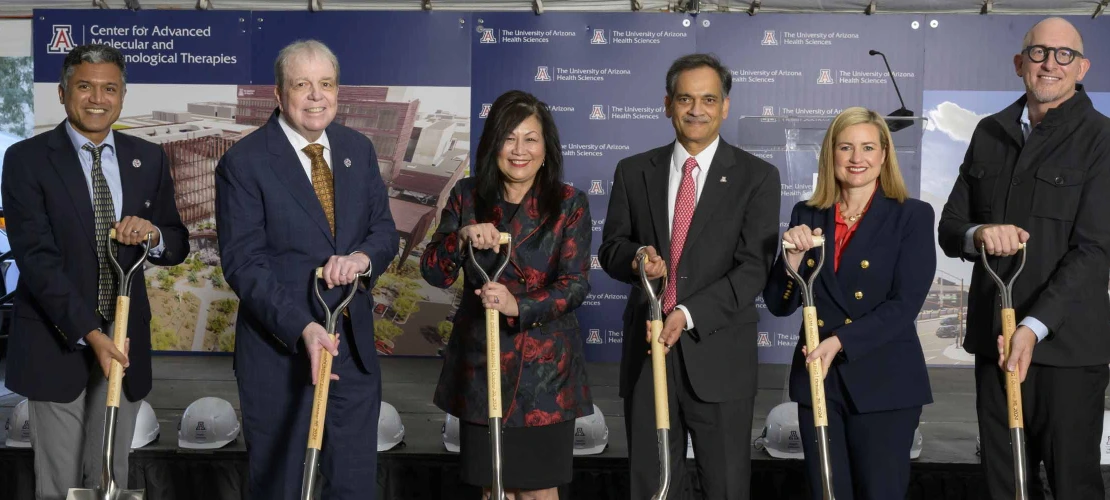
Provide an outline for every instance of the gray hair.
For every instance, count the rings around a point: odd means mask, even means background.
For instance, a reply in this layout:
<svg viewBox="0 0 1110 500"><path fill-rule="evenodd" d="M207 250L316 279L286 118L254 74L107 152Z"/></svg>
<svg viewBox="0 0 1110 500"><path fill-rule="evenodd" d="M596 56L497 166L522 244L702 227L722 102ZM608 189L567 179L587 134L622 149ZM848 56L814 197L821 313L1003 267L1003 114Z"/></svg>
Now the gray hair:
<svg viewBox="0 0 1110 500"><path fill-rule="evenodd" d="M103 63L115 64L120 70L122 82L125 88L127 76L124 57L120 51L108 45L102 44L86 44L74 48L65 58L61 74L60 86L64 92L68 90L68 81L76 70L75 67L84 63L98 64Z"/></svg>
<svg viewBox="0 0 1110 500"><path fill-rule="evenodd" d="M1077 50L1086 56L1082 33L1075 26L1065 19L1060 17L1050 17L1040 21L1030 28L1023 37L1021 50L1024 54L1025 49L1031 45L1033 40L1033 33L1037 26L1044 22L1051 20L1059 20L1064 22L1073 28L1078 36L1079 40L1079 47L1072 47L1072 49Z"/></svg>
<svg viewBox="0 0 1110 500"><path fill-rule="evenodd" d="M278 90L282 90L285 83L285 70L290 60L297 57L313 55L324 58L331 63L335 71L336 79L336 84L338 84L339 74L339 64L335 55L326 45L318 40L297 40L281 49L274 63L275 82Z"/></svg>

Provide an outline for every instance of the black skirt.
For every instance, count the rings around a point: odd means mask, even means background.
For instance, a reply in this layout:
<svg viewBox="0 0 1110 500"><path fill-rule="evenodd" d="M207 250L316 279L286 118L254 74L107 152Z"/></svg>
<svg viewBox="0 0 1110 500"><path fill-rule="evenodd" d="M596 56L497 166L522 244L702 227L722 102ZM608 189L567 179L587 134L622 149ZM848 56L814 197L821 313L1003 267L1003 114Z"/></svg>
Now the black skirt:
<svg viewBox="0 0 1110 500"><path fill-rule="evenodd" d="M573 446L574 420L543 426L502 428L502 483L507 490L541 490L570 484L573 473ZM492 481L491 449L489 441L489 426L469 423L460 421L460 475L463 482L487 488L491 487Z"/></svg>

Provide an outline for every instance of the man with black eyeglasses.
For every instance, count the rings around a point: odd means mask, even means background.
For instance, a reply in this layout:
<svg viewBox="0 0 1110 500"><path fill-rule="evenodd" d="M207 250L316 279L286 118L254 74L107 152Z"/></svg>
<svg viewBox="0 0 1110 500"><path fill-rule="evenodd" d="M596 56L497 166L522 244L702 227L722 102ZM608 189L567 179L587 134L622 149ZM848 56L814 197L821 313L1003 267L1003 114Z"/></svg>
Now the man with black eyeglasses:
<svg viewBox="0 0 1110 500"><path fill-rule="evenodd" d="M1055 499L1104 498L1104 488L1099 464L1105 390L1110 376L1110 301L1106 289L1110 272L1110 119L1094 110L1081 82L1090 67L1078 29L1059 17L1040 21L1025 35L1021 53L1014 56L1015 73L1023 79L1027 92L1010 107L979 122L939 223L939 242L946 255L975 262L969 297L965 349L975 355L976 405L982 444L981 458L991 499L1015 499L1015 477L1008 424L1004 371L1018 372L1021 381L1030 499L1045 498L1038 469L1043 460ZM1010 357L1003 357L999 289L981 264L980 251L985 251L995 272L1006 280L1020 267L1019 246L1026 243L1027 261L1013 284L1013 305L1019 325L1012 338Z"/></svg>

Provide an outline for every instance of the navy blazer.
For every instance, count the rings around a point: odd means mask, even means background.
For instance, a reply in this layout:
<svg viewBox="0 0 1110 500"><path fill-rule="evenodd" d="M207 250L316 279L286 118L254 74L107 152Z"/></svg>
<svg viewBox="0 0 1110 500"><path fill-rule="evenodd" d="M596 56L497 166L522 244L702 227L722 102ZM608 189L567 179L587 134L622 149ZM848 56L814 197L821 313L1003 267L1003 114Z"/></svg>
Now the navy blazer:
<svg viewBox="0 0 1110 500"><path fill-rule="evenodd" d="M812 228L822 227L828 243L825 263L814 283L814 295L821 340L834 334L839 337L843 348L829 369L838 372L851 402L859 412L872 412L920 406L933 402L923 353L916 329L915 320L929 291L936 270L936 250L933 235L934 213L931 206L919 200L907 199L903 204L886 197L879 186L869 209L842 253L839 271L834 271L835 213L833 209L818 209L799 202L792 211L790 227L804 224ZM789 316L801 305L801 298L780 253L763 294L767 309L776 316ZM804 343L804 324L793 358L790 377L790 398L808 407L811 403L808 374L801 348ZM801 266L803 278L819 257L817 248L807 252Z"/></svg>
<svg viewBox="0 0 1110 500"><path fill-rule="evenodd" d="M62 122L54 129L11 146L5 155L2 188L9 241L21 274L15 291L6 384L12 390L35 401L72 402L86 387L95 362L91 349L80 347L77 342L91 331L102 326L97 309L98 275L93 204L81 163ZM189 252L188 232L177 211L170 161L160 146L126 134L113 132L123 194L122 216L136 216L150 221L160 230L164 249L159 258L148 258L151 264L169 266L183 262ZM146 396L151 387L150 309L144 279L139 272L132 280L128 329L130 366L126 369L122 384L129 400L137 401ZM138 260L142 247L120 245L117 256L122 266Z"/></svg>
<svg viewBox="0 0 1110 500"><path fill-rule="evenodd" d="M388 193L379 172L378 161L371 141L361 133L333 122L325 129L331 146L336 233L333 237L322 207L295 150L280 127L276 110L266 124L242 139L225 153L216 170L216 214L222 266L226 280L241 300L236 323L235 371L247 370L257 374L286 376L297 352L304 327L314 321L323 324L325 315L313 293L314 270L334 255L346 255L359 250L370 258L374 272L370 283L360 283L360 290L348 307L357 351L367 371L377 373L377 357L374 342L371 282L389 266L398 252L399 239L390 211ZM322 293L332 308L340 302L346 287L337 287Z"/></svg>

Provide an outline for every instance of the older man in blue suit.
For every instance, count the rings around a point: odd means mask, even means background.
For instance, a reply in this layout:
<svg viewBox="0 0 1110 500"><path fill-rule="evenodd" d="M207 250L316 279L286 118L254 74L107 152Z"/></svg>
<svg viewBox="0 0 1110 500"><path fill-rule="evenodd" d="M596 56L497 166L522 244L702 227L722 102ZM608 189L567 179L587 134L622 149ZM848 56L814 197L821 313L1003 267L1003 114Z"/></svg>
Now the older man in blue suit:
<svg viewBox="0 0 1110 500"><path fill-rule="evenodd" d="M318 357L325 349L335 356L321 462L325 499L374 498L376 487L376 431L380 402L380 371L374 343L371 281L356 283L360 290L339 323L339 339L332 343L321 324L325 314L313 297L314 268L322 266L329 290L323 295L331 305L339 303L342 286L354 283L357 275L371 266L376 277L395 257L399 242L371 140L351 129L331 122L336 116L339 66L334 54L321 42L298 41L282 49L275 64L277 109L265 125L246 137L224 155L216 171L218 233L225 278L241 300L236 329L235 363L249 462L249 498L272 500L299 497Z"/></svg>

